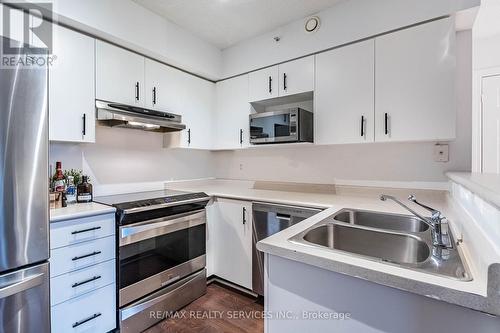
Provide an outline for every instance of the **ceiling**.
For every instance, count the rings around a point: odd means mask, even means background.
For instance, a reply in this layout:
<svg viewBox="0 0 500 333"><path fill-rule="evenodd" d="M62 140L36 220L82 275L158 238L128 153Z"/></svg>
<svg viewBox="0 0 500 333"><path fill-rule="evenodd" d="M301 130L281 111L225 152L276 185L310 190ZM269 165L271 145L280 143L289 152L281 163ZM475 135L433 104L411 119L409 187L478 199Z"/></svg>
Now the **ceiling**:
<svg viewBox="0 0 500 333"><path fill-rule="evenodd" d="M292 21L305 17L332 6L342 0L132 0L145 7L221 49L226 48L241 41L273 30Z"/></svg>

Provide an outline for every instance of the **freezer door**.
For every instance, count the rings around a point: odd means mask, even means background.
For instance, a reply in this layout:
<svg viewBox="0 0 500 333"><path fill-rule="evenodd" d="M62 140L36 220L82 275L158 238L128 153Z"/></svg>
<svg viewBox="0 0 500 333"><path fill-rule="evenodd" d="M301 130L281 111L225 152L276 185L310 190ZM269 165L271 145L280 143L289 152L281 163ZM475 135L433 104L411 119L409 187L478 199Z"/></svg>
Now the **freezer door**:
<svg viewBox="0 0 500 333"><path fill-rule="evenodd" d="M0 273L31 264L44 261L49 257L48 234L48 150L47 69L39 67L31 68L9 67L1 65L0 70ZM2 43L8 42L7 38L2 37Z"/></svg>
<svg viewBox="0 0 500 333"><path fill-rule="evenodd" d="M49 264L45 263L40 265L13 272L8 274L0 275L0 332L46 333L50 333L49 276Z"/></svg>

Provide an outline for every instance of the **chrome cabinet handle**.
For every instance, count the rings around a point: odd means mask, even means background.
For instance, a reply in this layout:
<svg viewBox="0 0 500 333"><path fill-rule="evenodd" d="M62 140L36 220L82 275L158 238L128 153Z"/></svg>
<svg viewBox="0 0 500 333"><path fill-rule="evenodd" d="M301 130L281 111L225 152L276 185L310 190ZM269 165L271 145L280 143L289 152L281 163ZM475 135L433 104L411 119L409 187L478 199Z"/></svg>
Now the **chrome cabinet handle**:
<svg viewBox="0 0 500 333"><path fill-rule="evenodd" d="M240 129L240 144L243 144L243 129Z"/></svg>
<svg viewBox="0 0 500 333"><path fill-rule="evenodd" d="M287 89L287 76L285 72L283 75L283 87L286 92Z"/></svg>
<svg viewBox="0 0 500 333"><path fill-rule="evenodd" d="M139 101L140 96L139 95L139 82L136 82L135 86L136 92L136 97L135 95L136 101Z"/></svg>
<svg viewBox="0 0 500 333"><path fill-rule="evenodd" d="M43 272L23 279L17 282L11 284L7 286L0 288L0 299L6 298L37 286L43 284Z"/></svg>
<svg viewBox="0 0 500 333"><path fill-rule="evenodd" d="M191 129L188 129L188 145L190 145L191 141Z"/></svg>
<svg viewBox="0 0 500 333"><path fill-rule="evenodd" d="M92 282L101 278L102 277L98 275L86 280L72 284L72 288L75 288L79 286L84 285L88 283Z"/></svg>
<svg viewBox="0 0 500 333"><path fill-rule="evenodd" d="M80 256L76 256L72 258L72 261L75 261L89 257L97 255L103 253L100 251L94 251L94 252Z"/></svg>
<svg viewBox="0 0 500 333"><path fill-rule="evenodd" d="M156 105L156 87L154 87L152 91L153 98L152 101L153 105Z"/></svg>
<svg viewBox="0 0 500 333"><path fill-rule="evenodd" d="M100 229L101 229L101 226L96 226L98 227L94 227L86 229L73 231L70 233L73 235L77 234L82 233L93 231Z"/></svg>
<svg viewBox="0 0 500 333"><path fill-rule="evenodd" d="M95 319L102 315L101 313L96 313L91 316L85 319L76 322L71 326L74 328L75 328L85 323Z"/></svg>
<svg viewBox="0 0 500 333"><path fill-rule="evenodd" d="M245 225L247 221L246 220L246 207L243 207L242 212L242 221L243 225Z"/></svg>
<svg viewBox="0 0 500 333"><path fill-rule="evenodd" d="M272 78L273 77L269 76L268 81L269 89L268 87L269 93L272 93Z"/></svg>

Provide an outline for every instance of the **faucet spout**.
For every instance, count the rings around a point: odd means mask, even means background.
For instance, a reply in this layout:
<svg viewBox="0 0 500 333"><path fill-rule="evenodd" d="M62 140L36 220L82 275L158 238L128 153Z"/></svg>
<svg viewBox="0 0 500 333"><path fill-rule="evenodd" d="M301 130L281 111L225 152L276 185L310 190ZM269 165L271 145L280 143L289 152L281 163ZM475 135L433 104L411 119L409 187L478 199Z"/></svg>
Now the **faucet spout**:
<svg viewBox="0 0 500 333"><path fill-rule="evenodd" d="M443 235L441 223L444 218L440 212L430 207L424 205L417 202L415 196L410 195L408 199L413 202L419 205L428 210L432 213L432 218L427 218L418 213L403 203L393 196L383 194L380 196L380 200L385 201L389 200L393 201L408 211L420 220L428 225L431 229L433 241L433 245L440 247L449 247L443 240Z"/></svg>

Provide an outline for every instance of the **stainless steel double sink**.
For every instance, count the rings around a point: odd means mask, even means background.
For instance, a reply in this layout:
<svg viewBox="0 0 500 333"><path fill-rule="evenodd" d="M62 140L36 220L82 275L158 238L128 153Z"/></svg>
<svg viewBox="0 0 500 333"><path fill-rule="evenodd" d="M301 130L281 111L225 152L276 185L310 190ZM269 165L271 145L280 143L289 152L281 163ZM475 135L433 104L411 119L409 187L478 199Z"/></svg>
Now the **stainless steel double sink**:
<svg viewBox="0 0 500 333"><path fill-rule="evenodd" d="M472 279L455 245L451 248L444 248L433 246L430 226L413 216L349 209L344 209L331 216L289 239L293 243L336 251L340 251L372 260L381 261L394 265L460 280L468 281ZM453 245L453 239L450 231L450 235Z"/></svg>

